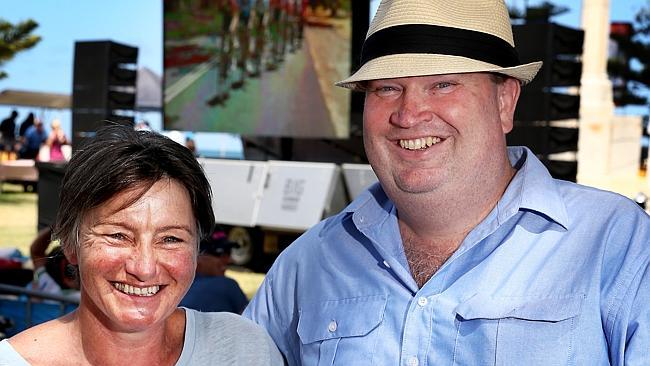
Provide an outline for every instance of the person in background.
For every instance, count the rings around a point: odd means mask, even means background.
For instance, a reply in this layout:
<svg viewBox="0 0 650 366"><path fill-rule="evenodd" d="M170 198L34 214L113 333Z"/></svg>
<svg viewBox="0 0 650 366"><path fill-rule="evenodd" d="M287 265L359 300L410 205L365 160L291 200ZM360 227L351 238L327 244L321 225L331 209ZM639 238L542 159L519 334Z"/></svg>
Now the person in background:
<svg viewBox="0 0 650 366"><path fill-rule="evenodd" d="M64 132L58 119L54 119L51 124L51 129L47 139L46 143L49 148L49 157L50 161L65 161L66 159L63 153L62 148L63 145L68 144L68 140Z"/></svg>
<svg viewBox="0 0 650 366"><path fill-rule="evenodd" d="M197 152L195 140L189 136L185 138L185 146L196 156L197 156Z"/></svg>
<svg viewBox="0 0 650 366"><path fill-rule="evenodd" d="M148 121L144 120L140 120L142 121L137 122L134 127L135 130L152 131L152 130Z"/></svg>
<svg viewBox="0 0 650 366"><path fill-rule="evenodd" d="M79 297L79 286L74 267L69 262L65 256L60 246L57 244L48 252L51 242L51 227L46 227L38 232L37 236L32 242L30 246L30 255L32 260L34 273L34 280L28 285L30 289L51 294Z"/></svg>
<svg viewBox="0 0 650 366"><path fill-rule="evenodd" d="M19 157L22 159L35 159L37 158L42 144L46 141L47 135L44 128L43 124L40 120L36 119L31 127L29 127L25 133L25 140L23 144L19 153Z"/></svg>
<svg viewBox="0 0 650 366"><path fill-rule="evenodd" d="M210 186L197 160L185 147L161 135L120 125L111 125L98 130L96 136L73 155L62 181L58 213L53 231L53 238L59 240L68 261L76 267L80 285L80 301L77 309L62 317L33 327L0 342L0 365L175 365L179 366L224 365L281 365L283 360L273 342L261 327L238 315L227 313L202 313L177 306L194 279L199 241L209 236L214 224Z"/></svg>
<svg viewBox="0 0 650 366"><path fill-rule="evenodd" d="M366 155L379 180L340 212L310 229L281 253L243 314L266 327L290 365L585 365L649 365L650 334L650 217L634 201L620 195L553 178L535 154L525 147L507 147L506 136L514 126L514 113L522 85L532 81L542 62L520 63L514 43L508 10L503 0L382 0L372 21L361 54L361 66L351 77L336 84L365 93L363 133Z"/></svg>
<svg viewBox="0 0 650 366"><path fill-rule="evenodd" d="M19 136L21 140L21 143L24 137L27 130L30 127L34 124L35 118L34 113L30 112L23 122L21 124L19 128Z"/></svg>
<svg viewBox="0 0 650 366"><path fill-rule="evenodd" d="M16 150L19 158L24 146L26 142L25 137L26 131L32 126L33 126L36 119L33 112L30 112L23 122L21 124L19 128L19 134L17 139Z"/></svg>
<svg viewBox="0 0 650 366"><path fill-rule="evenodd" d="M230 254L233 247L237 247L236 243L229 241L223 230L215 230L209 239L202 241L197 265L196 276L188 292L179 305L202 311L225 311L240 314L247 305L248 300L236 281L226 276L225 272L231 260Z"/></svg>
<svg viewBox="0 0 650 366"><path fill-rule="evenodd" d="M19 113L14 109L9 116L0 122L0 132L2 136L1 143L4 151L10 152L14 152L14 147L16 140L15 138L16 134L16 119Z"/></svg>

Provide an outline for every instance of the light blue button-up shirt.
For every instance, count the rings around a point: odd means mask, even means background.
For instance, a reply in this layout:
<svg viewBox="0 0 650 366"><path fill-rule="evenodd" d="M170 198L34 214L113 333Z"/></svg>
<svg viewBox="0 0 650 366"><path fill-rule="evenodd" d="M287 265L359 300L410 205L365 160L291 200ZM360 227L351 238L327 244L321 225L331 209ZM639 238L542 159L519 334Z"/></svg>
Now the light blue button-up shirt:
<svg viewBox="0 0 650 366"><path fill-rule="evenodd" d="M418 288L410 273L399 232L395 207L378 185L373 186L342 212L312 228L281 254L244 314L267 329L291 365L385 365L389 366L460 365L650 365L650 217L633 202L616 194L553 179L537 158L526 148L509 148L510 160L518 171L500 201L485 219L469 233L459 248L422 288Z"/></svg>

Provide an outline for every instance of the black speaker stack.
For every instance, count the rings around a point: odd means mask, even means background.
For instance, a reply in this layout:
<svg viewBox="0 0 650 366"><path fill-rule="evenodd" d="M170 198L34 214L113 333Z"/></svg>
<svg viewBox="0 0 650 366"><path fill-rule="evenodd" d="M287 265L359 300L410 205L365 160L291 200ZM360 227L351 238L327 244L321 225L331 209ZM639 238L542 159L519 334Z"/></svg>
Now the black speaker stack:
<svg viewBox="0 0 650 366"><path fill-rule="evenodd" d="M577 163L578 129L576 123L556 123L561 120L576 120L579 116L580 98L579 89L582 67L581 59L584 35L584 31L546 22L513 25L513 34L521 62L543 61L543 67L531 83L523 87L515 114L515 127L507 137L508 145L527 145L542 161L555 178L576 181ZM575 152L570 159L555 159L558 153Z"/></svg>
<svg viewBox="0 0 650 366"><path fill-rule="evenodd" d="M137 72L136 67L138 52L137 48L110 41L81 41L75 43L74 69L72 103L72 139L73 151L82 146L88 138L92 138L99 127L112 122L133 126L136 97L136 80Z"/></svg>

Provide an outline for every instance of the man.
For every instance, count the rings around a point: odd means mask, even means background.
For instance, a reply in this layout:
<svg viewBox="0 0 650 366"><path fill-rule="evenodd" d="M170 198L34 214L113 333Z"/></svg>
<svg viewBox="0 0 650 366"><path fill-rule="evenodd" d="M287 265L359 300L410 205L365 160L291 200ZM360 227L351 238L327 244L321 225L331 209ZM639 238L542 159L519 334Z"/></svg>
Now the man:
<svg viewBox="0 0 650 366"><path fill-rule="evenodd" d="M19 131L19 135L22 141L28 128L32 126L34 123L35 117L33 112L30 112L23 122L20 124Z"/></svg>
<svg viewBox="0 0 650 366"><path fill-rule="evenodd" d="M11 115L0 122L0 133L2 138L0 141L0 145L2 145L4 150L10 152L14 151L15 137L16 123L15 121L18 115L17 110L12 110Z"/></svg>
<svg viewBox="0 0 650 366"><path fill-rule="evenodd" d="M65 256L60 246L56 245L48 252L51 242L51 228L47 227L38 231L37 235L30 245L30 254L34 268L34 280L27 287L31 289L51 294L70 296L79 299L79 285L75 267L71 265Z"/></svg>
<svg viewBox="0 0 650 366"><path fill-rule="evenodd" d="M200 311L222 311L240 314L247 305L248 300L235 280L224 275L230 260L231 249L237 245L227 239L223 230L216 230L209 239L202 242L200 248L200 253L197 263L196 276L191 286L180 305Z"/></svg>
<svg viewBox="0 0 650 366"><path fill-rule="evenodd" d="M360 70L338 85L365 91L364 139L367 156L381 183L370 188L342 212L314 227L281 254L244 315L265 326L291 365L597 365L645 364L650 343L650 218L634 202L618 195L553 179L539 160L526 147L506 148L505 134L511 130L520 86L532 80L541 63L520 64L516 57L507 9L502 0L384 0L380 5L365 40Z"/></svg>
<svg viewBox="0 0 650 366"><path fill-rule="evenodd" d="M25 134L25 142L20 151L20 159L37 159L41 146L45 142L47 138L47 134L44 129L43 124L40 120L36 119L31 127L28 128Z"/></svg>

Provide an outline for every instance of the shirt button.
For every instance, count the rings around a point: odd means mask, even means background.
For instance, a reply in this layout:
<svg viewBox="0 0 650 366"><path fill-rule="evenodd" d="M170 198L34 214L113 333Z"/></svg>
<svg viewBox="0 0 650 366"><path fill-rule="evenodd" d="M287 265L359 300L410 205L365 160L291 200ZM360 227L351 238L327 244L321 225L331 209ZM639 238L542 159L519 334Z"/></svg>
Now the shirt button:
<svg viewBox="0 0 650 366"><path fill-rule="evenodd" d="M418 300L418 305L422 307L426 306L428 303L428 299L425 297L420 297Z"/></svg>
<svg viewBox="0 0 650 366"><path fill-rule="evenodd" d="M408 361L408 365L411 366L417 366L419 365L419 361L417 357L415 356L411 356Z"/></svg>
<svg viewBox="0 0 650 366"><path fill-rule="evenodd" d="M335 332L337 329L337 322L335 321L331 321L328 325L328 331L331 332Z"/></svg>

